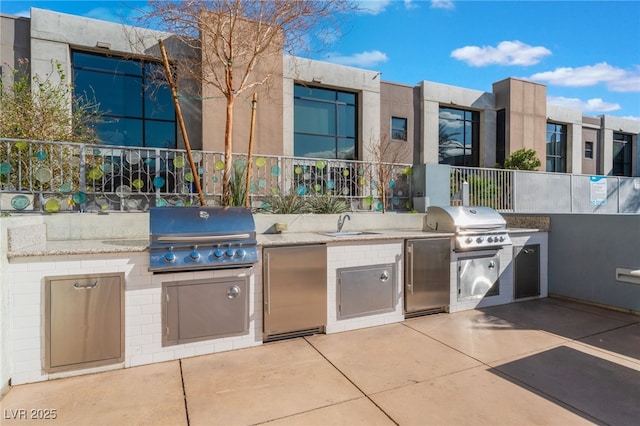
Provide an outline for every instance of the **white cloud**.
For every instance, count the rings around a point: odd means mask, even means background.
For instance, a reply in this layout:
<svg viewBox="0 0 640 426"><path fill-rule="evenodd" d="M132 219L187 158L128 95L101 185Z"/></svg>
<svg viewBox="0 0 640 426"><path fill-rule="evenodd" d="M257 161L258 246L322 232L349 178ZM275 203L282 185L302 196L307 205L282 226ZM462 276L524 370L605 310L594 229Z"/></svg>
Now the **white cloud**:
<svg viewBox="0 0 640 426"><path fill-rule="evenodd" d="M531 46L516 40L514 41L504 41L499 43L497 47L489 46L477 47L479 46L467 46L453 50L451 56L456 59L463 61L472 66L485 66L494 64L503 65L514 65L525 66L537 64L543 57L551 54L551 51L541 46Z"/></svg>
<svg viewBox="0 0 640 426"><path fill-rule="evenodd" d="M386 11L388 7L393 3L393 0L356 0L358 6L358 10L364 13L373 15L377 15ZM405 9L410 10L416 9L419 7L414 0L405 0L403 1ZM442 0L437 0L438 2L442 2Z"/></svg>
<svg viewBox="0 0 640 426"><path fill-rule="evenodd" d="M326 59L330 62L338 64L359 67L368 68L381 63L387 62L388 58L386 54L377 50L372 50L354 54L349 56L339 55L329 55Z"/></svg>
<svg viewBox="0 0 640 426"><path fill-rule="evenodd" d="M455 8L455 6L453 0L431 0L431 8L447 9L451 9Z"/></svg>
<svg viewBox="0 0 640 426"><path fill-rule="evenodd" d="M385 11L387 7L391 2L391 0L358 0L359 10L365 13L375 15L379 14Z"/></svg>
<svg viewBox="0 0 640 426"><path fill-rule="evenodd" d="M537 81L543 81L553 85L575 87L583 87L596 85L604 82L611 91L624 92L640 92L640 69L629 71L602 62L595 65L590 65L576 68L566 67L558 68L553 71L544 72L533 74L529 79Z"/></svg>
<svg viewBox="0 0 640 426"><path fill-rule="evenodd" d="M620 110L621 108L620 104L606 102L599 98L594 98L584 101L577 98L556 97L550 96L547 99L548 103L558 106L563 107L581 110L583 112L591 113L596 112L602 112L602 113Z"/></svg>
<svg viewBox="0 0 640 426"><path fill-rule="evenodd" d="M9 14L13 16L14 16L30 18L30 10L22 10L24 11L20 11L13 13Z"/></svg>

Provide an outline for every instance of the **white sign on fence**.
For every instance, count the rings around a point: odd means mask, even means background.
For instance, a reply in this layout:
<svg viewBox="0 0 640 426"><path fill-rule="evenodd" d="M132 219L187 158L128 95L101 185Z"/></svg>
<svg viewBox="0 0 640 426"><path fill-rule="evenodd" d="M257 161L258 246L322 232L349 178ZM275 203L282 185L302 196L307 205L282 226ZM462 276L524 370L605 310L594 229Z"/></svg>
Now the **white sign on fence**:
<svg viewBox="0 0 640 426"><path fill-rule="evenodd" d="M602 176L590 176L590 205L607 205L607 182L606 177Z"/></svg>

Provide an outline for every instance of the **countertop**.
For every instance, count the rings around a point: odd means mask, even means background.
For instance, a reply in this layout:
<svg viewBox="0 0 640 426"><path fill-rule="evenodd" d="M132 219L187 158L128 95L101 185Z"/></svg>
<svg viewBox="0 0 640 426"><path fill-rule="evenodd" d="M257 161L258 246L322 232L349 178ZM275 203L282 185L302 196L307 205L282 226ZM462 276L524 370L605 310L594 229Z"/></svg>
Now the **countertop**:
<svg viewBox="0 0 640 426"><path fill-rule="evenodd" d="M93 254L142 252L147 250L149 243L148 239L118 239L110 240L74 240L58 241L48 240L32 245L23 245L15 249L9 244L8 258L33 257L59 255L76 255ZM257 234L258 245L265 247L272 246L316 244L331 244L393 240L446 237L451 237L454 233L416 230L373 230L363 232L371 232L355 235L348 235L336 237L325 235L320 232L286 232L278 234ZM541 232L541 229L517 228L512 228L508 230L512 234Z"/></svg>

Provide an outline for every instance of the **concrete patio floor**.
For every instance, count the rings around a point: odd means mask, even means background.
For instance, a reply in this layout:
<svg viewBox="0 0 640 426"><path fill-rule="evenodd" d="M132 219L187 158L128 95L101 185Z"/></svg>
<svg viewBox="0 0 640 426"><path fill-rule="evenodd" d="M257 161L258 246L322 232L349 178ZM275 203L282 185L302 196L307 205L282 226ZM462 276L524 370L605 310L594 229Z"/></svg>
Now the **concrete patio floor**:
<svg viewBox="0 0 640 426"><path fill-rule="evenodd" d="M640 317L551 298L451 314L441 314L409 319L401 323L329 335L319 335L271 343L257 347L120 370L13 387L0 403L3 426L35 424L88 425L333 425L574 425L583 424L636 425L640 416ZM56 410L56 420L31 420L31 409ZM27 419L19 419L21 410L25 410Z"/></svg>

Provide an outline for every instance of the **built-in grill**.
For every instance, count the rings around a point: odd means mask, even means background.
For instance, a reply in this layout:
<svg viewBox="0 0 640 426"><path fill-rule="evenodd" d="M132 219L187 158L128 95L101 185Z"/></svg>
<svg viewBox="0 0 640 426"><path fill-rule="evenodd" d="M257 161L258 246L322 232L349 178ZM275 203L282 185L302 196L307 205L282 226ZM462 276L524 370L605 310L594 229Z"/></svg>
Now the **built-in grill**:
<svg viewBox="0 0 640 426"><path fill-rule="evenodd" d="M439 207L430 205L427 210L426 225L429 229L444 232L455 232L455 251L464 251L498 249L512 244L506 225L505 219L494 209L487 207L449 206Z"/></svg>
<svg viewBox="0 0 640 426"><path fill-rule="evenodd" d="M248 267L256 263L258 259L255 224L250 210L242 207L155 207L150 209L150 262L149 271L158 272L234 268Z"/></svg>

